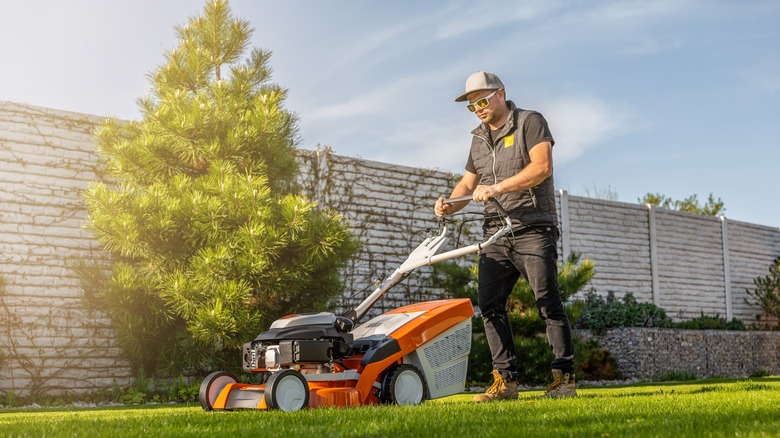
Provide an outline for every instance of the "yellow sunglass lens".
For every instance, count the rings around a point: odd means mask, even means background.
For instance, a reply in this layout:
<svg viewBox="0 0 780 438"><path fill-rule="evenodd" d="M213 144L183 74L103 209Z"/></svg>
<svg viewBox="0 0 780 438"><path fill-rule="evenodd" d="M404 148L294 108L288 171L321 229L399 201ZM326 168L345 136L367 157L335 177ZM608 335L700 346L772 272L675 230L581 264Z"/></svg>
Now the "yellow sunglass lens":
<svg viewBox="0 0 780 438"><path fill-rule="evenodd" d="M467 105L467 109L472 112L475 112L477 108L481 109L487 107L490 101L486 98L482 98L472 104Z"/></svg>

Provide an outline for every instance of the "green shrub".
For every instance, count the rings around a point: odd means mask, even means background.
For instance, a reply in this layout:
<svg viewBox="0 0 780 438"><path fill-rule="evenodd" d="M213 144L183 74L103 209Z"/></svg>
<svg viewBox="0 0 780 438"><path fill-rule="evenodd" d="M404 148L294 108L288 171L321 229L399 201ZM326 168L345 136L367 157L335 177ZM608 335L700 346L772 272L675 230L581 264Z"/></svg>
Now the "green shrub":
<svg viewBox="0 0 780 438"><path fill-rule="evenodd" d="M751 299L745 299L746 303L759 306L767 317L780 321L780 257L777 257L769 268L769 275L757 277L753 281L755 289L746 289L746 293ZM774 328L780 328L780 325L774 323ZM757 315L757 320L761 321L761 315Z"/></svg>
<svg viewBox="0 0 780 438"><path fill-rule="evenodd" d="M13 407L17 406L18 400L17 396L13 390L7 390L4 395L2 404L9 407Z"/></svg>
<svg viewBox="0 0 780 438"><path fill-rule="evenodd" d="M487 340L483 333L475 333L473 337L469 356L467 376L467 381L473 384L480 384L489 383L490 375L492 371L492 366L491 355Z"/></svg>
<svg viewBox="0 0 780 438"><path fill-rule="evenodd" d="M638 327L672 327L672 320L666 315L664 310L651 303L638 302L630 292L626 293L621 300L617 299L611 290L606 297L598 296L592 289L587 295L579 317L576 323L577 327L591 330L598 335L611 328Z"/></svg>
<svg viewBox="0 0 780 438"><path fill-rule="evenodd" d="M609 350L601 348L597 339L591 339L587 342L582 342L581 338L575 337L574 341L575 351L575 357L578 358L576 365L576 375L578 380L613 380L623 378L618 368L616 359Z"/></svg>
<svg viewBox="0 0 780 438"><path fill-rule="evenodd" d="M540 333L533 336L515 336L515 343L517 358L516 362L517 366L518 382L529 384L541 384L549 381L551 376L550 364L554 358L548 341L544 333ZM490 356L486 359L490 364Z"/></svg>
<svg viewBox="0 0 780 438"><path fill-rule="evenodd" d="M752 378L757 378L766 377L770 375L770 373L765 369L759 369L751 373L749 377Z"/></svg>
<svg viewBox="0 0 780 438"><path fill-rule="evenodd" d="M147 394L143 391L135 387L130 387L119 399L120 402L126 405L136 404L140 404L146 402L147 398Z"/></svg>
<svg viewBox="0 0 780 438"><path fill-rule="evenodd" d="M179 401L186 402L190 403L198 401L199 395L200 386L201 382L199 381L180 387L177 393L178 398L176 399Z"/></svg>
<svg viewBox="0 0 780 438"><path fill-rule="evenodd" d="M701 316L687 321L678 322L672 324L672 327L684 329L705 330L746 330L746 326L741 320L734 318L730 321L728 321L719 315L712 316L706 315L702 311Z"/></svg>

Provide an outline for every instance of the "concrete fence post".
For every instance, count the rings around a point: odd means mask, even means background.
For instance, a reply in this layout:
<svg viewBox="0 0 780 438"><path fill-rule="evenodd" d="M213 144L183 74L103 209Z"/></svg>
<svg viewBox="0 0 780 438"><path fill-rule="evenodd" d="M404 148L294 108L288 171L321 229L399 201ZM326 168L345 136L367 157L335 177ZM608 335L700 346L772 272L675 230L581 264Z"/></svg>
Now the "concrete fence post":
<svg viewBox="0 0 780 438"><path fill-rule="evenodd" d="M726 308L726 319L730 321L733 317L731 289L730 264L729 259L730 259L728 236L728 222L725 216L720 216L722 237L722 245L724 277L725 306Z"/></svg>
<svg viewBox="0 0 780 438"><path fill-rule="evenodd" d="M651 269L653 303L657 306L661 307L661 294L659 281L658 264L657 239L656 223L655 206L650 204L646 204L648 208L649 224L650 255Z"/></svg>
<svg viewBox="0 0 780 438"><path fill-rule="evenodd" d="M559 190L561 210L560 214L561 216L561 220L559 225L561 234L562 252L563 253L561 259L564 261L571 251L570 234L569 198L566 190Z"/></svg>

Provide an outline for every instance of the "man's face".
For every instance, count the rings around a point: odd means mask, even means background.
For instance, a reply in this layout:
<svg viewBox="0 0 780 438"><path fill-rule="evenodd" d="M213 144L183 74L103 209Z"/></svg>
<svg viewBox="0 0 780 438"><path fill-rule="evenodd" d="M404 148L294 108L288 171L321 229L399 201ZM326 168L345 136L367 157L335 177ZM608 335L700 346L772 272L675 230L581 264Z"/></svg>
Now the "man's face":
<svg viewBox="0 0 780 438"><path fill-rule="evenodd" d="M469 103L467 107L471 110L473 108L476 115L483 122L489 124L497 118L497 111L503 103L503 89L499 89L497 90L489 90L475 91L467 96Z"/></svg>

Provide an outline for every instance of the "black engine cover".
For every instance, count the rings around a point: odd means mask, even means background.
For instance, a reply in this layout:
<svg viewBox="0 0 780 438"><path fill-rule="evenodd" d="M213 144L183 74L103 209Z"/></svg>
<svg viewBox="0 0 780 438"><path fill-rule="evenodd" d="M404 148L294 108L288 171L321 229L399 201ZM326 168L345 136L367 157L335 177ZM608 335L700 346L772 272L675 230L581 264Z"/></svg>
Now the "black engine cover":
<svg viewBox="0 0 780 438"><path fill-rule="evenodd" d="M340 332L333 324L306 324L308 325L287 327L275 329L271 329L258 335L254 340L266 343L277 343L286 340L317 340L325 338L339 340L345 344L350 344L353 340L353 336L349 333Z"/></svg>

